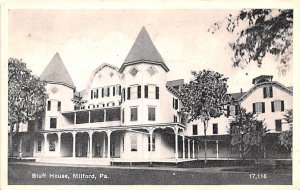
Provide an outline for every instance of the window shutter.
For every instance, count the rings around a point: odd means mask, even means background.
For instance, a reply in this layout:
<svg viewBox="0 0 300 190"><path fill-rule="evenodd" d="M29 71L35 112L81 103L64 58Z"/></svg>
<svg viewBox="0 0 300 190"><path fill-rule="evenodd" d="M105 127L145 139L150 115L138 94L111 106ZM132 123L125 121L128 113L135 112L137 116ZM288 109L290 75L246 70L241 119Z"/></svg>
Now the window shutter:
<svg viewBox="0 0 300 190"><path fill-rule="evenodd" d="M145 85L145 95L144 93L146 99L147 97L148 99L148 85Z"/></svg>
<svg viewBox="0 0 300 190"><path fill-rule="evenodd" d="M137 93L139 94L137 94L138 98L141 98L141 86L139 84L138 89Z"/></svg>
<svg viewBox="0 0 300 190"><path fill-rule="evenodd" d="M91 90L91 99L93 99L93 90Z"/></svg>
<svg viewBox="0 0 300 190"><path fill-rule="evenodd" d="M113 86L113 96L115 96L115 90L116 92L115 87L115 86Z"/></svg>
<svg viewBox="0 0 300 190"><path fill-rule="evenodd" d="M178 99L175 99L175 108L177 111L178 107Z"/></svg>
<svg viewBox="0 0 300 190"><path fill-rule="evenodd" d="M121 95L121 86L119 86L119 95Z"/></svg>
<svg viewBox="0 0 300 190"><path fill-rule="evenodd" d="M123 97L124 103L126 98L125 92L125 88L123 88L123 92L122 95L123 93Z"/></svg>
<svg viewBox="0 0 300 190"><path fill-rule="evenodd" d="M263 89L263 98L266 98L267 96L267 90L265 86Z"/></svg>
<svg viewBox="0 0 300 190"><path fill-rule="evenodd" d="M239 114L238 113L239 106L237 105L235 105L235 115Z"/></svg>
<svg viewBox="0 0 300 190"><path fill-rule="evenodd" d="M266 103L262 102L262 113L265 113L265 104Z"/></svg>
<svg viewBox="0 0 300 190"><path fill-rule="evenodd" d="M98 98L99 90L98 88L96 91L96 98Z"/></svg>
<svg viewBox="0 0 300 190"><path fill-rule="evenodd" d="M231 106L227 105L227 117L231 116L230 115L230 107Z"/></svg>
<svg viewBox="0 0 300 190"><path fill-rule="evenodd" d="M274 103L274 101L272 101L271 104L271 108L272 112L275 112Z"/></svg>
<svg viewBox="0 0 300 190"><path fill-rule="evenodd" d="M175 108L175 99L173 97L173 108Z"/></svg>
<svg viewBox="0 0 300 190"><path fill-rule="evenodd" d="M255 104L254 102L253 105L253 113L256 113Z"/></svg>
<svg viewBox="0 0 300 190"><path fill-rule="evenodd" d="M159 99L159 87L156 87L156 99Z"/></svg>
<svg viewBox="0 0 300 190"><path fill-rule="evenodd" d="M127 99L130 100L130 87L128 87L127 90Z"/></svg>
<svg viewBox="0 0 300 190"><path fill-rule="evenodd" d="M104 88L102 88L102 97L104 97Z"/></svg>
<svg viewBox="0 0 300 190"><path fill-rule="evenodd" d="M107 97L111 96L110 95L110 87L107 87Z"/></svg>
<svg viewBox="0 0 300 190"><path fill-rule="evenodd" d="M273 89L271 85L269 88L270 96L271 99L273 96Z"/></svg>
<svg viewBox="0 0 300 190"><path fill-rule="evenodd" d="M281 111L284 111L284 101L281 101Z"/></svg>

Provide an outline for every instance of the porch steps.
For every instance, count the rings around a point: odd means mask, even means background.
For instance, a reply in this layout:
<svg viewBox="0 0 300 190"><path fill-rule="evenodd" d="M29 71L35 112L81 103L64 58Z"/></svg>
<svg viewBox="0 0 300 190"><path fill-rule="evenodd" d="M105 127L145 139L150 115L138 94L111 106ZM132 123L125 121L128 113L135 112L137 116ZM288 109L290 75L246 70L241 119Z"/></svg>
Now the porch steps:
<svg viewBox="0 0 300 190"><path fill-rule="evenodd" d="M106 158L81 158L75 157L77 158L67 157L63 157L59 158L55 157L49 157L45 158L43 157L39 157L41 158L36 158L36 162L47 163L53 163L72 164L89 165L110 165L110 160Z"/></svg>

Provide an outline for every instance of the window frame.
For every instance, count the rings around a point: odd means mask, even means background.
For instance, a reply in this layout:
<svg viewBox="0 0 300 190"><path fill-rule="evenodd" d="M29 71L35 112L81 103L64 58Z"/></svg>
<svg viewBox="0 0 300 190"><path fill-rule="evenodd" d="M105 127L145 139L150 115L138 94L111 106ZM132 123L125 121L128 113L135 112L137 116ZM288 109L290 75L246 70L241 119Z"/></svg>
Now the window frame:
<svg viewBox="0 0 300 190"><path fill-rule="evenodd" d="M138 107L136 106L134 107L130 107L130 121L138 121ZM136 110L134 113L133 110ZM136 113L136 116L133 114Z"/></svg>
<svg viewBox="0 0 300 190"><path fill-rule="evenodd" d="M57 117L50 117L50 128L52 129L56 129L57 127ZM54 126L52 124L52 120L56 121L55 122L55 127L51 127Z"/></svg>
<svg viewBox="0 0 300 190"><path fill-rule="evenodd" d="M148 121L156 121L156 107L152 106L148 106ZM151 110L155 110L154 111L151 116Z"/></svg>

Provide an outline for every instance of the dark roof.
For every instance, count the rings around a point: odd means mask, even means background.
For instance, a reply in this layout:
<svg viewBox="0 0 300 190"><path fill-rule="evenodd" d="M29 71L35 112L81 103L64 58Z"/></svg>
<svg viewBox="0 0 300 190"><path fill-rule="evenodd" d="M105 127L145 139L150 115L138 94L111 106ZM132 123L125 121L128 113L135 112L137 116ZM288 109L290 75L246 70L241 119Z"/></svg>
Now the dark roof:
<svg viewBox="0 0 300 190"><path fill-rule="evenodd" d="M238 100L247 92L241 92L237 93L230 93L230 94L232 97L233 98L236 100Z"/></svg>
<svg viewBox="0 0 300 190"><path fill-rule="evenodd" d="M173 87L176 86L180 86L184 85L184 79L179 79L177 80L167 81L167 84L165 85Z"/></svg>
<svg viewBox="0 0 300 190"><path fill-rule="evenodd" d="M40 79L49 83L53 83L62 84L74 89L75 89L75 86L70 75L69 74L59 54L57 53L56 53L50 62L41 74Z"/></svg>
<svg viewBox="0 0 300 190"><path fill-rule="evenodd" d="M137 37L134 43L125 60L120 69L120 72L122 72L126 66L141 63L147 63L159 65L163 67L166 72L170 71L169 70L160 54L153 43L148 33L145 28L143 26Z"/></svg>
<svg viewBox="0 0 300 190"><path fill-rule="evenodd" d="M253 78L252 83L253 84L257 83L255 82L257 81L265 78L266 79L272 79L269 81L272 81L273 76L271 75L260 75L260 76Z"/></svg>

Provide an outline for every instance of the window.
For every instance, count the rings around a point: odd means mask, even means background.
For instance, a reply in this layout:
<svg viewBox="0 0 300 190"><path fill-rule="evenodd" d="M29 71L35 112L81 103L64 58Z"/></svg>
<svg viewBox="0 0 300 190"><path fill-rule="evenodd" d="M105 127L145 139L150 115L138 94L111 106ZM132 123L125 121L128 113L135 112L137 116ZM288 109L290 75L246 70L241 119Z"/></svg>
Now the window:
<svg viewBox="0 0 300 190"><path fill-rule="evenodd" d="M125 148L125 144L124 135L122 138L122 152L124 152Z"/></svg>
<svg viewBox="0 0 300 190"><path fill-rule="evenodd" d="M284 111L284 101L280 100L274 100L276 101L272 101L271 104L271 108L272 112L277 112L277 111L281 112L279 111Z"/></svg>
<svg viewBox="0 0 300 190"><path fill-rule="evenodd" d="M48 101L47 106L47 111L50 111L51 109L51 101Z"/></svg>
<svg viewBox="0 0 300 190"><path fill-rule="evenodd" d="M151 121L155 121L155 107L148 107L148 120Z"/></svg>
<svg viewBox="0 0 300 190"><path fill-rule="evenodd" d="M130 89L130 93L131 93L129 98L132 99L137 99L138 95L138 86L134 85L136 86L131 86Z"/></svg>
<svg viewBox="0 0 300 190"><path fill-rule="evenodd" d="M138 72L139 71L135 68L133 68L130 70L130 73L134 78Z"/></svg>
<svg viewBox="0 0 300 190"><path fill-rule="evenodd" d="M141 98L141 85L139 85L137 91L137 98Z"/></svg>
<svg viewBox="0 0 300 190"><path fill-rule="evenodd" d="M137 151L137 136L136 135L132 135L130 138L131 142L131 151Z"/></svg>
<svg viewBox="0 0 300 190"><path fill-rule="evenodd" d="M39 140L37 142L37 151L40 152L41 152L42 148L42 142L43 141Z"/></svg>
<svg viewBox="0 0 300 190"><path fill-rule="evenodd" d="M193 135L198 135L198 126L197 125L193 125Z"/></svg>
<svg viewBox="0 0 300 190"><path fill-rule="evenodd" d="M144 88L144 98L148 98L148 85L145 85Z"/></svg>
<svg viewBox="0 0 300 190"><path fill-rule="evenodd" d="M263 88L263 97L266 98L272 98L273 96L273 91L272 86L267 86Z"/></svg>
<svg viewBox="0 0 300 190"><path fill-rule="evenodd" d="M105 90L105 96L109 97L110 95L110 87L107 87Z"/></svg>
<svg viewBox="0 0 300 190"><path fill-rule="evenodd" d="M121 95L121 86L118 86L118 92L119 90L118 95Z"/></svg>
<svg viewBox="0 0 300 190"><path fill-rule="evenodd" d="M30 141L29 139L26 143L25 151L28 153L29 151L30 153L30 148L31 146Z"/></svg>
<svg viewBox="0 0 300 190"><path fill-rule="evenodd" d="M138 108L137 107L133 107L132 109L131 107L131 121L137 121L138 117Z"/></svg>
<svg viewBox="0 0 300 190"><path fill-rule="evenodd" d="M151 68L148 68L147 72L152 76L156 73L156 71L153 67L149 67Z"/></svg>
<svg viewBox="0 0 300 190"><path fill-rule="evenodd" d="M278 131L282 131L282 123L280 118L279 120L275 120L276 129L274 130Z"/></svg>
<svg viewBox="0 0 300 190"><path fill-rule="evenodd" d="M38 126L37 127L38 129L42 129L42 125L43 125L42 121L43 121L41 117L38 121Z"/></svg>
<svg viewBox="0 0 300 190"><path fill-rule="evenodd" d="M49 151L55 151L55 142L53 140L49 142Z"/></svg>
<svg viewBox="0 0 300 190"><path fill-rule="evenodd" d="M50 118L50 128L56 128L57 122L57 118Z"/></svg>
<svg viewBox="0 0 300 190"><path fill-rule="evenodd" d="M148 98L153 99L157 98L156 97L156 86L154 85L148 85Z"/></svg>
<svg viewBox="0 0 300 190"><path fill-rule="evenodd" d="M228 105L227 108L227 117L231 116L235 116L237 111L237 104L236 106L232 105Z"/></svg>
<svg viewBox="0 0 300 190"><path fill-rule="evenodd" d="M131 91L130 93L131 90L129 86L127 89L127 100L131 100L130 99Z"/></svg>
<svg viewBox="0 0 300 190"><path fill-rule="evenodd" d="M156 99L159 99L159 87L156 87L155 91L156 97Z"/></svg>
<svg viewBox="0 0 300 190"><path fill-rule="evenodd" d="M173 108L177 110L178 108L178 99L174 98L173 99Z"/></svg>
<svg viewBox="0 0 300 190"><path fill-rule="evenodd" d="M122 109L122 123L124 123L125 119L125 109Z"/></svg>
<svg viewBox="0 0 300 190"><path fill-rule="evenodd" d="M213 134L218 134L218 125L219 124L215 123L213 125Z"/></svg>
<svg viewBox="0 0 300 190"><path fill-rule="evenodd" d="M259 102L257 103L253 103L253 113L265 113L265 103L263 102Z"/></svg>
<svg viewBox="0 0 300 190"><path fill-rule="evenodd" d="M98 96L99 90L97 88L94 92L94 98L98 98Z"/></svg>
<svg viewBox="0 0 300 190"><path fill-rule="evenodd" d="M61 102L59 100L58 103L57 111L61 111Z"/></svg>
<svg viewBox="0 0 300 190"><path fill-rule="evenodd" d="M152 151L155 151L155 137L153 134L152 139ZM148 151L150 151L151 144L150 139L150 134L148 137Z"/></svg>
<svg viewBox="0 0 300 190"><path fill-rule="evenodd" d="M174 115L173 120L175 124L177 121L177 116Z"/></svg>

